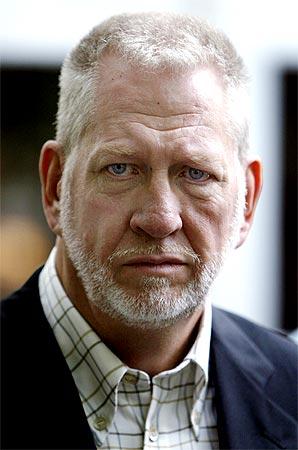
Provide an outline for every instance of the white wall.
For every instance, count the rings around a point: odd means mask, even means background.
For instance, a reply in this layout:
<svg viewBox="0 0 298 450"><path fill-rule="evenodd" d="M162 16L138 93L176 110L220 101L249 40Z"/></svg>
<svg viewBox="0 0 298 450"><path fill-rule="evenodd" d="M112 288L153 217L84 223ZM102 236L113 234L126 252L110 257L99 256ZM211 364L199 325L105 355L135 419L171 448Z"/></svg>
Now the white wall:
<svg viewBox="0 0 298 450"><path fill-rule="evenodd" d="M205 17L225 31L230 37L246 61L252 77L251 91L252 121L251 143L252 149L260 154L265 165L263 194L256 217L254 227L248 240L243 247L236 252L226 266L215 287L213 294L215 303L266 325L279 326L280 276L280 263L281 177L280 132L279 90L278 75L280 69L285 65L298 67L298 29L297 24L298 2L294 0L203 0L162 0L139 1L131 0L122 1L112 0L103 3L98 0L58 0L44 1L32 0L10 0L2 5L0 30L2 59L3 63L44 64L59 64L65 54L93 25L112 14L127 11L152 10L165 10L194 13Z"/></svg>

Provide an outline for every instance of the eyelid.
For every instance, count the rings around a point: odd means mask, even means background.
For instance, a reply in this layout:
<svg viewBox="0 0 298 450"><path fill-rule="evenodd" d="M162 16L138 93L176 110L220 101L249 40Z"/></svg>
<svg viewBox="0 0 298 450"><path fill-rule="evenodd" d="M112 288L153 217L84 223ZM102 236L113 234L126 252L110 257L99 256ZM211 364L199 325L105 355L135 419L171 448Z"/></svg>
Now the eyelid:
<svg viewBox="0 0 298 450"><path fill-rule="evenodd" d="M181 170L180 176L184 176L183 175L187 178L187 180L194 182L192 183L199 183L203 184L205 182L209 180L213 177L211 173L205 170L201 169L197 167L187 166L185 166L182 171ZM198 170L199 171L204 175L202 178L203 179L196 179L186 175L187 173L190 169Z"/></svg>

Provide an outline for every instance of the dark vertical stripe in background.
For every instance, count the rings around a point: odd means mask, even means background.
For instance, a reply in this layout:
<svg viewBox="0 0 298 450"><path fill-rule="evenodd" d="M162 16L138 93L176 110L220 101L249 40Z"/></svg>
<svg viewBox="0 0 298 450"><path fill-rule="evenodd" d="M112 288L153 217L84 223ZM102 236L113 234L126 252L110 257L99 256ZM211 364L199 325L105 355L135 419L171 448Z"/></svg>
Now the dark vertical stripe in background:
<svg viewBox="0 0 298 450"><path fill-rule="evenodd" d="M297 311L298 291L297 287L298 283L297 246L297 192L298 184L297 155L298 151L297 144L297 94L298 72L295 70L288 70L283 73L282 80L282 109L283 113L282 130L282 149L283 171L283 228L282 232L283 260L282 287L282 327L286 330L291 331L297 327Z"/></svg>

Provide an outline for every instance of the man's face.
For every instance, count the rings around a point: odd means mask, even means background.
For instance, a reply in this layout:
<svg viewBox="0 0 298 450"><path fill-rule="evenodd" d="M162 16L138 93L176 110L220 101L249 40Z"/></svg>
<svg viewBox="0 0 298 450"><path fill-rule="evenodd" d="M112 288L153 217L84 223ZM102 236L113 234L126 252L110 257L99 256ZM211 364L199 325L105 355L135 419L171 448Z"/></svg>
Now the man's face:
<svg viewBox="0 0 298 450"><path fill-rule="evenodd" d="M191 313L200 306L228 251L237 241L244 205L244 175L235 150L224 132L227 121L223 91L219 80L213 71L204 68L179 76L145 74L131 69L110 56L101 75L103 80L98 86L97 127L94 133L70 159L62 179L61 218L62 235L70 257L90 301L108 314L126 321L159 326L176 320Z"/></svg>

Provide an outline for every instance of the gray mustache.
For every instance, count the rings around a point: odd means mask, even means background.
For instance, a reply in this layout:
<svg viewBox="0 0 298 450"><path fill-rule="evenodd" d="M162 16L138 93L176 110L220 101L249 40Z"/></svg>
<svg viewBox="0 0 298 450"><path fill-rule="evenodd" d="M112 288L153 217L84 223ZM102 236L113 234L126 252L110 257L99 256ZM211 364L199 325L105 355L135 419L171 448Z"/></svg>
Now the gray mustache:
<svg viewBox="0 0 298 450"><path fill-rule="evenodd" d="M130 257L144 255L144 256L157 255L161 255L165 254L169 255L174 254L177 256L181 255L188 256L192 258L195 264L200 264L200 257L191 249L187 247L182 245L172 244L167 245L155 244L151 244L149 245L137 246L126 249L122 249L116 250L112 253L108 259L108 263L111 264L115 259L123 257Z"/></svg>

